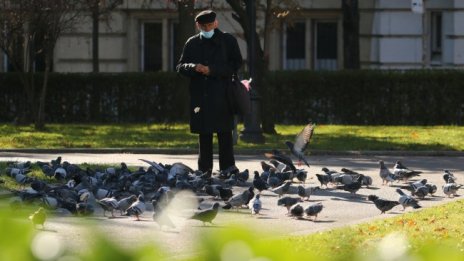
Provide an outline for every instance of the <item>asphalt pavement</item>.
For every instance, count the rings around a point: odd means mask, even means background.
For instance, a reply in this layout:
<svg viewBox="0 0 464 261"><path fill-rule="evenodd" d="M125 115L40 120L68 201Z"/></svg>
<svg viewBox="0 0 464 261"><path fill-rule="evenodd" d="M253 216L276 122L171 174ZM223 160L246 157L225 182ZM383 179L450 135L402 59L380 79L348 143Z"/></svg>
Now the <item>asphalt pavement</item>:
<svg viewBox="0 0 464 261"><path fill-rule="evenodd" d="M84 236L90 224L94 224L92 231L98 230L117 243L127 247L154 242L178 254L193 250L197 239L203 232L228 227L232 224L240 224L255 230L264 231L273 236L304 235L343 226L356 224L375 219L398 216L406 212L415 211L410 208L403 212L400 205L385 214L381 214L370 201L366 199L368 195L373 194L392 200L398 200L398 195L394 189L407 185L401 182L396 183L392 186L383 186L379 174L379 160L383 160L389 168L393 168L394 163L398 160L411 169L423 171L420 178L425 178L430 183L437 185L438 190L434 197L428 196L419 203L425 208L459 199L463 197L447 198L440 187L444 184L443 169L448 169L454 173L460 184L464 179L464 156L419 156L389 153L385 155L309 155L310 168L304 167L308 172L308 179L305 185L320 185L315 176L316 173L322 173L321 168L326 167L339 171L343 167L348 168L372 177L373 183L372 187L360 189L355 197L344 191L331 188L319 190L307 201L300 204L304 207L320 201L324 206L322 213L318 216L317 221L297 220L288 216L285 208L277 206L278 196L269 191L262 192L263 210L261 215L252 216L248 209L234 210L230 211L221 209L213 225L204 227L201 222L187 219L193 209L181 204L171 209L171 217L176 225L175 229L161 230L152 219L152 212L150 208L142 215L142 221L134 221L134 218L120 217L110 219L103 216L100 210L91 217L83 219L90 222L81 223L83 218L54 216L46 221L46 230L61 237L71 249L77 250L92 243L92 239ZM169 164L181 161L194 169L198 168L196 154L184 154L172 155L166 154L94 153L60 153L63 159L75 164L87 163L98 164L117 164L124 162L131 166L148 166L140 158ZM49 161L56 158L59 154L45 153L0 152L0 161ZM267 159L261 155L236 155L236 164L240 170L261 171L260 161ZM202 208L211 206L214 202L210 197L202 196L206 200L201 203ZM234 192L243 191L245 187L234 188ZM219 165L215 156L215 168Z"/></svg>

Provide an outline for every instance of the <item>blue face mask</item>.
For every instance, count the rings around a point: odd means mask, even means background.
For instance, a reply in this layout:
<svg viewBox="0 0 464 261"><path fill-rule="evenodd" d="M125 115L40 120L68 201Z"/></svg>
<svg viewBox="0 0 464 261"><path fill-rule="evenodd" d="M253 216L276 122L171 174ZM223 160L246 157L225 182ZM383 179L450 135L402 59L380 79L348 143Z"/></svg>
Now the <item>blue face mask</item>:
<svg viewBox="0 0 464 261"><path fill-rule="evenodd" d="M205 38L208 39L210 39L214 34L214 30L215 29L211 30L208 32L206 32L202 30L200 30L200 35Z"/></svg>

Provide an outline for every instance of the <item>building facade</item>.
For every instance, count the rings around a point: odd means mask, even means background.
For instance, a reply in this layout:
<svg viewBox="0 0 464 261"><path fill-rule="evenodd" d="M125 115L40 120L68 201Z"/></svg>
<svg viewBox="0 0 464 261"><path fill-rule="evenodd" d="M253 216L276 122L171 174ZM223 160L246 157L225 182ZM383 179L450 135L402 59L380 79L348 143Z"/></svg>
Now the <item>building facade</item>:
<svg viewBox="0 0 464 261"><path fill-rule="evenodd" d="M412 12L411 5L416 0L359 0L360 28L360 58L362 68L381 69L452 68L464 68L464 0L423 0L424 14ZM110 19L101 22L99 40L100 72L130 72L173 71L179 55L175 53L175 35L177 20L177 9L168 1L154 1L150 7L141 5L142 0L125 0L123 4L113 11ZM275 27L266 43L269 50L269 65L271 70L336 70L343 69L343 20L340 0L301 0L298 14L291 24L282 23ZM79 24L74 31L63 34L56 45L52 69L56 72L92 72L92 32L90 18ZM239 24L232 19L231 11L225 0L215 1L213 9L217 10L221 29L234 34L239 40L239 46L246 60L246 44ZM8 61L5 55L0 55L0 71L8 71ZM197 1L197 9L205 9L211 1ZM257 26L262 28L263 19L258 12Z"/></svg>

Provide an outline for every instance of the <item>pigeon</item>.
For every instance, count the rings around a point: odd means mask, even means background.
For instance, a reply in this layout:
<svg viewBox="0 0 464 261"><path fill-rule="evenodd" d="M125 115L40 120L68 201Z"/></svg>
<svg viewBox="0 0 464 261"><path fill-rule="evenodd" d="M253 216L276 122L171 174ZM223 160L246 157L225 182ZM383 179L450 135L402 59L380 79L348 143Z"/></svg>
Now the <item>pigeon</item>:
<svg viewBox="0 0 464 261"><path fill-rule="evenodd" d="M411 184L412 194L412 196L418 196L416 197L423 199L428 193L429 195L429 188L425 185L427 184L427 180L426 179L422 179L422 180L415 182Z"/></svg>
<svg viewBox="0 0 464 261"><path fill-rule="evenodd" d="M421 176L419 175L423 172L419 171L411 170L409 169L400 162L402 161L397 161L395 165L394 166L393 173L400 179L401 179L406 182L407 181L411 178L415 176Z"/></svg>
<svg viewBox="0 0 464 261"><path fill-rule="evenodd" d="M281 152L277 150L273 149L272 153L264 153L265 157L276 160L283 163L289 167L294 173L296 170L295 166L294 166L292 161L289 157L285 155Z"/></svg>
<svg viewBox="0 0 464 261"><path fill-rule="evenodd" d="M296 137L294 143L287 141L285 143L295 157L298 158L298 165L301 165L301 161L303 161L306 165L306 166L310 167L309 163L304 154L304 152L306 149L313 135L314 131L315 124L308 123L303 129Z"/></svg>
<svg viewBox="0 0 464 261"><path fill-rule="evenodd" d="M282 180L278 178L277 174L275 173L275 169L271 169L269 173L269 178L268 176L267 182L270 187L275 188L281 185L282 185Z"/></svg>
<svg viewBox="0 0 464 261"><path fill-rule="evenodd" d="M429 190L429 193L432 197L434 194L434 192L435 194L437 190L437 186L432 184L426 184L426 186Z"/></svg>
<svg viewBox="0 0 464 261"><path fill-rule="evenodd" d="M243 191L243 192L232 197L227 201L225 206L223 206L224 209L237 208L242 206L243 205L248 205L249 201L254 197L254 191L253 193L254 188L252 186L247 190Z"/></svg>
<svg viewBox="0 0 464 261"><path fill-rule="evenodd" d="M288 214L290 211L291 206L295 205L296 203L301 202L301 199L299 198L295 198L287 196L286 197L280 198L277 203L278 206L283 206L287 208Z"/></svg>
<svg viewBox="0 0 464 261"><path fill-rule="evenodd" d="M247 169L243 170L245 171L239 172L236 174L237 178L237 180L241 181L242 182L246 182L249 178L249 170Z"/></svg>
<svg viewBox="0 0 464 261"><path fill-rule="evenodd" d="M393 201L379 198L378 196L374 195L369 195L368 198L368 200L372 201L375 205L381 212L381 214L383 214L387 211L391 210L394 206L401 204L397 201Z"/></svg>
<svg viewBox="0 0 464 261"><path fill-rule="evenodd" d="M217 216L219 205L219 203L215 202L210 208L197 211L190 219L198 220L203 222L203 226L206 223L214 224L212 222L215 218Z"/></svg>
<svg viewBox="0 0 464 261"><path fill-rule="evenodd" d="M405 194L402 190L398 188L396 191L400 196L399 201L398 199L399 203L403 206L403 212L406 208L407 207L413 207L414 209L421 208L421 206L419 205L417 200L410 196Z"/></svg>
<svg viewBox="0 0 464 261"><path fill-rule="evenodd" d="M220 198L224 201L228 201L233 195L232 189L227 188L223 188L221 185L219 188L218 186L219 194Z"/></svg>
<svg viewBox="0 0 464 261"><path fill-rule="evenodd" d="M144 213L144 212L146 209L145 202L143 194L140 194L138 197L137 201L134 202L126 211L126 215L131 216L135 216L137 221L141 221L140 220L139 216Z"/></svg>
<svg viewBox="0 0 464 261"><path fill-rule="evenodd" d="M121 213L121 215L126 212L129 207L137 200L137 197L135 195L131 195L131 196L124 198L118 201L118 208L116 209L119 209Z"/></svg>
<svg viewBox="0 0 464 261"><path fill-rule="evenodd" d="M41 225L43 230L44 227L44 224L46 220L46 216L45 209L41 207L37 210L37 211L30 215L29 218L34 226L35 228L37 225Z"/></svg>
<svg viewBox="0 0 464 261"><path fill-rule="evenodd" d="M342 189L349 192L353 195L355 195L357 191L361 188L361 182L364 177L364 175L360 174L362 175L359 175L356 181L350 184L347 184L343 186L339 186L336 188L341 189Z"/></svg>
<svg viewBox="0 0 464 261"><path fill-rule="evenodd" d="M291 182L289 181L284 184L280 186L273 189L272 188L272 192L274 192L274 193L279 195L279 199L284 193L285 195L288 191L290 186L291 186Z"/></svg>
<svg viewBox="0 0 464 261"><path fill-rule="evenodd" d="M220 196L220 193L218 188L223 186L218 184L215 184L211 185L205 185L204 189L207 194L216 198Z"/></svg>
<svg viewBox="0 0 464 261"><path fill-rule="evenodd" d="M304 208L299 204L297 204L293 206L290 209L290 216L292 216L298 219L298 218L302 218L302 217L304 213Z"/></svg>
<svg viewBox="0 0 464 261"><path fill-rule="evenodd" d="M275 168L274 167L270 165L263 161L260 162L260 163L263 170L264 171L266 172L270 171L271 168Z"/></svg>
<svg viewBox="0 0 464 261"><path fill-rule="evenodd" d="M305 210L305 214L308 216L315 216L314 221L317 219L318 214L322 211L323 207L322 203L318 203L308 206Z"/></svg>
<svg viewBox="0 0 464 261"><path fill-rule="evenodd" d="M261 178L258 171L254 171L254 174L253 185L259 192L260 194L263 190L267 190L268 188L268 184L263 180Z"/></svg>
<svg viewBox="0 0 464 261"><path fill-rule="evenodd" d="M274 164L275 169L279 172L283 172L292 171L291 167L290 167L283 163L274 159L272 159L269 161L273 166Z"/></svg>
<svg viewBox="0 0 464 261"><path fill-rule="evenodd" d="M299 181L304 184L307 178L307 171L301 170L297 170L296 177L298 180Z"/></svg>
<svg viewBox="0 0 464 261"><path fill-rule="evenodd" d="M442 187L443 189L444 194L445 194L449 197L454 196L452 197L457 196L457 191L463 186L461 185L458 186L456 183L447 183Z"/></svg>
<svg viewBox="0 0 464 261"><path fill-rule="evenodd" d="M260 199L260 194L257 194L254 199L250 202L249 206L252 214L259 214L260 211L262 207L262 203Z"/></svg>
<svg viewBox="0 0 464 261"><path fill-rule="evenodd" d="M157 201L158 200L152 200L153 210L154 211L153 216L153 220L159 225L160 229L162 229L164 225L165 226L172 228L176 228L174 224L167 214L159 205Z"/></svg>
<svg viewBox="0 0 464 261"><path fill-rule="evenodd" d="M111 217L114 217L114 212L113 214L114 209L118 209L118 201L114 198L104 198L100 200L96 200L97 204L98 204L102 207L103 211L103 216L106 216L106 211L111 212Z"/></svg>
<svg viewBox="0 0 464 261"><path fill-rule="evenodd" d="M316 174L316 176L321 185L321 188L324 184L325 185L327 189L328 187L328 183L331 182L331 176L326 174L327 175L321 174Z"/></svg>
<svg viewBox="0 0 464 261"><path fill-rule="evenodd" d="M387 168L382 160L379 161L380 167L379 175L382 180L382 185L390 183L391 184L396 180L396 176Z"/></svg>
<svg viewBox="0 0 464 261"><path fill-rule="evenodd" d="M314 187L310 187L312 186L306 188L302 186L298 186L298 194L302 199L303 201L306 197L306 200L309 200L310 196L316 191L320 189L320 187L318 186Z"/></svg>
<svg viewBox="0 0 464 261"><path fill-rule="evenodd" d="M456 179L453 173L446 169L444 171L445 175L444 173L443 178L444 179L446 183L455 183Z"/></svg>

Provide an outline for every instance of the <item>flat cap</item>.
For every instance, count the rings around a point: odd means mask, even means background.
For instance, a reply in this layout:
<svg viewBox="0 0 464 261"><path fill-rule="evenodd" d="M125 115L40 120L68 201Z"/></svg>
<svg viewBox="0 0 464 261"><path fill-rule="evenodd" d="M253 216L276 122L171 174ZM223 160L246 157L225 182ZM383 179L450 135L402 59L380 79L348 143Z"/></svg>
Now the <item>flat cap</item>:
<svg viewBox="0 0 464 261"><path fill-rule="evenodd" d="M200 24L205 24L214 22L216 18L216 14L214 11L210 10L205 10L201 12L195 17L195 22L197 22Z"/></svg>

